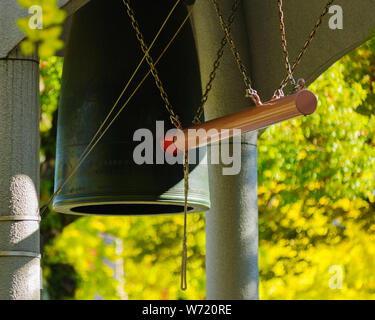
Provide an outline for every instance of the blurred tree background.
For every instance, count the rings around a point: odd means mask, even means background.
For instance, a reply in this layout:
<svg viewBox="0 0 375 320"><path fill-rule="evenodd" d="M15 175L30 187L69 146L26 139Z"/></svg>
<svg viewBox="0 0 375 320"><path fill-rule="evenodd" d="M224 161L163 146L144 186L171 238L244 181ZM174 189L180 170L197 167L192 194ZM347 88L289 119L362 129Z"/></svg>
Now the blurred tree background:
<svg viewBox="0 0 375 320"><path fill-rule="evenodd" d="M30 14L37 14L36 7L40 7L43 13L40 26L35 28L29 28L30 19L30 15L17 20L17 26L25 33L26 39L20 43L21 49L26 56L36 52L40 58L47 58L54 55L59 50L63 48L64 44L60 37L63 31L62 23L66 18L66 11L57 7L58 0L17 0L20 7L27 9ZM34 20L32 24L36 24Z"/></svg>
<svg viewBox="0 0 375 320"><path fill-rule="evenodd" d="M259 139L259 163L258 168L260 249L259 253L260 273L260 299L375 299L375 182L375 41L370 41L333 65L309 87L319 98L318 110L314 115L289 121L270 127ZM183 292L179 289L183 216L145 217L76 217L61 215L50 210L42 220L44 298L53 299L119 299L125 295L130 299L205 299L205 247L204 214L189 215L188 220L188 290ZM63 60L54 57L41 60L41 77L40 85L42 110L40 126L41 132L41 203L45 202L53 191L53 184L57 109ZM124 282L119 282L108 261L120 261L124 272ZM116 250L116 246L105 244L102 233L114 236L122 241L123 250Z"/></svg>

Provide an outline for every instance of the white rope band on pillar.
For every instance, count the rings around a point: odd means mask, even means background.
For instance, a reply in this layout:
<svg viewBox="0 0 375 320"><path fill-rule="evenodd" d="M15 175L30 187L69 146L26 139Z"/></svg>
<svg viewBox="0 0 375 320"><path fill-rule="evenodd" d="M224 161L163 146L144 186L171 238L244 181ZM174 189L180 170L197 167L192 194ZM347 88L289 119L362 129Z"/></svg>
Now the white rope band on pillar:
<svg viewBox="0 0 375 320"><path fill-rule="evenodd" d="M22 257L41 258L40 254L35 252L21 251L0 251L0 257L12 257L10 256L17 257ZM40 222L40 217L36 216L0 216L0 222L3 221L21 221L19 222L26 221L36 221Z"/></svg>
<svg viewBox="0 0 375 320"><path fill-rule="evenodd" d="M36 221L40 222L41 218L38 216L0 216L0 221Z"/></svg>
<svg viewBox="0 0 375 320"><path fill-rule="evenodd" d="M41 259L41 255L40 254L35 252L21 251L0 251L0 257L28 257Z"/></svg>

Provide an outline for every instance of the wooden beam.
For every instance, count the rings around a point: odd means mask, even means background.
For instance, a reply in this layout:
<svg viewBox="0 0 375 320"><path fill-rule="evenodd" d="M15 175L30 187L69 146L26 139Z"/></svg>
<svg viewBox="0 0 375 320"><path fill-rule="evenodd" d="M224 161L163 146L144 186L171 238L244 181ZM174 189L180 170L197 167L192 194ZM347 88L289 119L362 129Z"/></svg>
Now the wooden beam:
<svg viewBox="0 0 375 320"><path fill-rule="evenodd" d="M204 123L187 128L183 130L178 130L165 136L162 142L162 147L166 152L171 153L184 152L186 148L189 149L199 148L208 144L230 138L236 135L258 130L283 121L300 116L304 116L312 114L316 110L317 104L317 97L310 91L304 89L294 94L246 109L232 114L208 121Z"/></svg>

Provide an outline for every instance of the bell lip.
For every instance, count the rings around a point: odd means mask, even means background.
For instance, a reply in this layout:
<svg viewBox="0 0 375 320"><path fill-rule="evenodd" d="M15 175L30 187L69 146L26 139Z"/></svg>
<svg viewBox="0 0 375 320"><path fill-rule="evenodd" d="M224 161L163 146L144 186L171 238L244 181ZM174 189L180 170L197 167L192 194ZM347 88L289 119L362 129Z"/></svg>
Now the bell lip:
<svg viewBox="0 0 375 320"><path fill-rule="evenodd" d="M101 216L105 217L132 216L162 216L182 214L184 213L184 202L175 200L176 201L171 200L157 199L142 201L116 200L112 197L113 200L97 197L95 202L92 197L87 198L78 198L71 200L62 199L60 200L56 200L53 204L53 210L60 213L73 215L80 216ZM111 214L89 213L78 212L72 211L72 209L82 207L93 205L105 205L128 204L144 204L146 203L150 205L169 206L177 206L181 207L181 211L177 212L165 213L150 213L150 212L135 214ZM197 213L204 212L210 210L210 202L202 201L198 201L190 200L188 203L188 207L191 208L187 213Z"/></svg>

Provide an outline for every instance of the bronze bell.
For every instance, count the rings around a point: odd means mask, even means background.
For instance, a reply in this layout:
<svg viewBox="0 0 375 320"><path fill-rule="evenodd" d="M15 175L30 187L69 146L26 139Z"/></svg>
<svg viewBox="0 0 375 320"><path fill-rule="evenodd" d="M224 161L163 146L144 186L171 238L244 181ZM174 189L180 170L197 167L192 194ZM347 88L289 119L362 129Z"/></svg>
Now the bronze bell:
<svg viewBox="0 0 375 320"><path fill-rule="evenodd" d="M58 212L83 215L145 215L182 213L184 208L184 188L183 169L181 164L156 164L155 155L159 142L156 133L156 121L164 121L165 131L173 127L151 74L143 85L73 177L64 187L54 201L54 209ZM121 0L110 1L92 0L74 14L65 56L61 93L58 114L58 128L56 157L55 190L76 165L81 155L119 96L143 55L125 8ZM175 111L184 125L190 125L202 97L198 59L191 25L187 23L158 65L159 74ZM147 44L149 45L174 3L168 1L158 1L139 0L131 2ZM201 163L190 165L189 183L188 212L200 212L208 210L210 205L207 166ZM154 159L153 164L136 164L133 159L133 151L140 142L133 140L134 131L141 128L147 128L153 133ZM187 14L187 8L181 3L169 21L151 52L155 60L176 31ZM120 107L149 69L145 62L124 97L120 102ZM201 160L205 152L203 148L199 156Z"/></svg>

